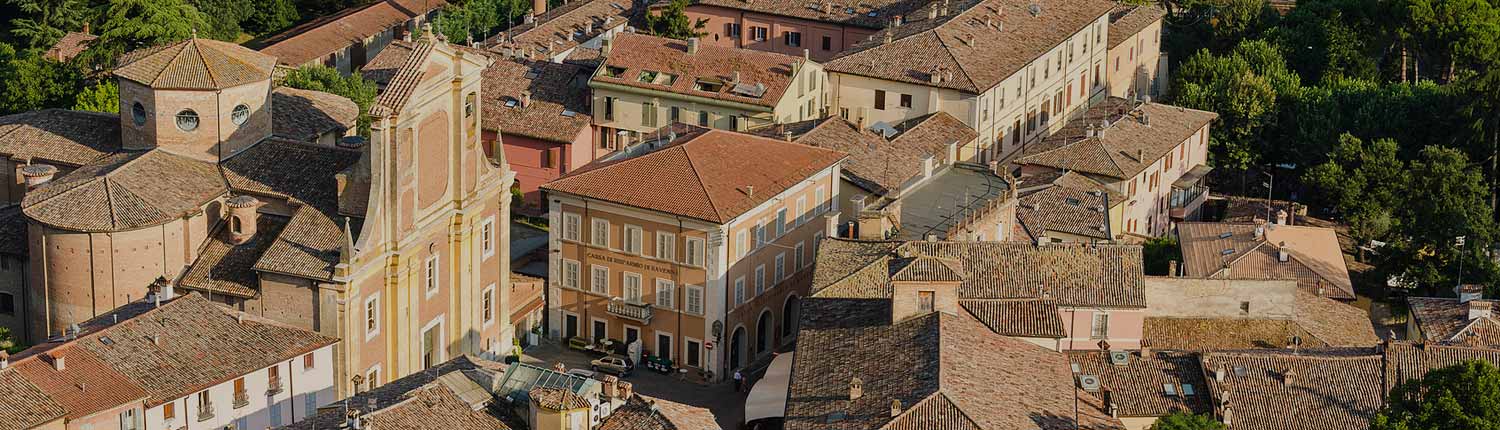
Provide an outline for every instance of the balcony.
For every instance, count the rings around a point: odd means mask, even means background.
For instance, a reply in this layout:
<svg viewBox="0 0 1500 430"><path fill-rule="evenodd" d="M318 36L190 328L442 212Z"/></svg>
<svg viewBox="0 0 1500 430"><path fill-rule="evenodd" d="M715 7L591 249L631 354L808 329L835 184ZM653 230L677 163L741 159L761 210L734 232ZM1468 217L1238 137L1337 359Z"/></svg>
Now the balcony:
<svg viewBox="0 0 1500 430"><path fill-rule="evenodd" d="M1207 198L1209 189L1203 179L1212 168L1202 165L1197 165L1173 183L1169 203L1169 215L1175 220L1185 220L1196 219L1199 209Z"/></svg>
<svg viewBox="0 0 1500 430"><path fill-rule="evenodd" d="M213 419L215 415L213 405L210 403L205 403L200 405L198 410L197 417L197 421L202 422L207 421Z"/></svg>
<svg viewBox="0 0 1500 430"><path fill-rule="evenodd" d="M267 396L278 394L283 391L281 380L277 377L269 378L269 382L267 392Z"/></svg>
<svg viewBox="0 0 1500 430"><path fill-rule="evenodd" d="M614 298L608 303L607 312L618 317L639 322L645 324L649 324L653 314L653 308L648 304L632 303L622 299Z"/></svg>
<svg viewBox="0 0 1500 430"><path fill-rule="evenodd" d="M248 394L243 391L238 391L233 394L233 401L232 405L234 409L239 409L244 407L248 405L249 401Z"/></svg>

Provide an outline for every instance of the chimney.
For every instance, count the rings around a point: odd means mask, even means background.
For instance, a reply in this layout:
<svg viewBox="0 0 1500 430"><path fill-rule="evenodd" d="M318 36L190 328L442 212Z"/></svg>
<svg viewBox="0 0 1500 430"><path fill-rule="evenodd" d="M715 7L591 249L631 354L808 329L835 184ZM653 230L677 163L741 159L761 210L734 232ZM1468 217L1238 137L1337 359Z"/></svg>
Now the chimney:
<svg viewBox="0 0 1500 430"><path fill-rule="evenodd" d="M839 222L837 213L824 214L825 231L824 233L825 237L834 238L840 237L838 233Z"/></svg>
<svg viewBox="0 0 1500 430"><path fill-rule="evenodd" d="M161 342L161 336L158 334L154 334L150 336L150 340L152 344L156 346L160 346Z"/></svg>
<svg viewBox="0 0 1500 430"><path fill-rule="evenodd" d="M1256 226L1253 232L1253 238L1256 240L1261 240L1264 236L1265 230L1265 226Z"/></svg>
<svg viewBox="0 0 1500 430"><path fill-rule="evenodd" d="M612 375L608 375L604 377L603 386L603 391L607 399L613 400L617 398L619 389L619 382L618 378Z"/></svg>
<svg viewBox="0 0 1500 430"><path fill-rule="evenodd" d="M1278 247L1279 247L1277 255L1278 257L1278 261L1284 263L1289 261L1289 253L1287 249L1287 245L1285 241L1280 241Z"/></svg>
<svg viewBox="0 0 1500 430"><path fill-rule="evenodd" d="M1455 288L1455 293L1460 303L1468 303L1472 301L1483 297L1484 290L1484 286L1476 284L1464 284Z"/></svg>
<svg viewBox="0 0 1500 430"><path fill-rule="evenodd" d="M888 31L884 33L884 43L888 44L893 42L894 38L894 34L890 31Z"/></svg>
<svg viewBox="0 0 1500 430"><path fill-rule="evenodd" d="M608 57L611 51L612 43L612 38L606 36L601 42L601 56Z"/></svg>
<svg viewBox="0 0 1500 430"><path fill-rule="evenodd" d="M1488 318L1492 316L1492 308L1493 302L1481 300L1474 300L1467 302L1468 320L1473 320L1481 318Z"/></svg>
<svg viewBox="0 0 1500 430"><path fill-rule="evenodd" d="M1178 277L1178 268L1179 268L1177 260L1169 260L1169 266L1168 277Z"/></svg>
<svg viewBox="0 0 1500 430"><path fill-rule="evenodd" d="M693 37L687 40L688 44L687 49L687 53L690 55L694 55L698 53L700 44L699 38Z"/></svg>
<svg viewBox="0 0 1500 430"><path fill-rule="evenodd" d="M857 377L853 377L850 381L849 386L849 400L856 400L862 397L863 393L863 383L861 379Z"/></svg>
<svg viewBox="0 0 1500 430"><path fill-rule="evenodd" d="M235 245L243 245L252 239L256 232L258 217L258 208L263 204L257 199L248 195L240 195L229 199L226 203L231 241Z"/></svg>
<svg viewBox="0 0 1500 430"><path fill-rule="evenodd" d="M902 24L902 15L896 15L891 18L890 28L899 28Z"/></svg>
<svg viewBox="0 0 1500 430"><path fill-rule="evenodd" d="M66 369L65 358L60 351L54 351L56 350L45 353L46 358L48 358L56 371L63 371Z"/></svg>
<svg viewBox="0 0 1500 430"><path fill-rule="evenodd" d="M730 84L731 86L739 83L741 78L740 73L738 70L732 72L730 80Z"/></svg>
<svg viewBox="0 0 1500 430"><path fill-rule="evenodd" d="M1283 209L1277 211L1276 216L1276 225L1287 225L1288 213Z"/></svg>
<svg viewBox="0 0 1500 430"><path fill-rule="evenodd" d="M52 180L55 176L58 170L56 167L46 164L30 164L20 168L21 175L28 190L33 189Z"/></svg>
<svg viewBox="0 0 1500 430"><path fill-rule="evenodd" d="M1111 417L1118 418L1118 405L1113 400L1112 395L1112 391L1106 388L1102 392L1102 399L1105 405L1105 410L1109 413Z"/></svg>
<svg viewBox="0 0 1500 430"><path fill-rule="evenodd" d="M8 369L9 365L9 353L3 350L0 350L0 370Z"/></svg>
<svg viewBox="0 0 1500 430"><path fill-rule="evenodd" d="M922 169L924 178L930 177L932 176L935 164L935 157L931 155L928 155L922 158Z"/></svg>
<svg viewBox="0 0 1500 430"><path fill-rule="evenodd" d="M946 148L947 150L946 156L945 165L952 164L956 164L958 156L958 145L957 141L949 143Z"/></svg>
<svg viewBox="0 0 1500 430"><path fill-rule="evenodd" d="M1222 416L1221 420L1225 427L1232 428L1233 424L1232 417L1232 409L1226 405L1223 409Z"/></svg>
<svg viewBox="0 0 1500 430"><path fill-rule="evenodd" d="M529 106L530 102L531 104L532 95L530 91L521 91L519 98L519 102L520 106L524 108Z"/></svg>
<svg viewBox="0 0 1500 430"><path fill-rule="evenodd" d="M1143 359L1152 357L1152 351L1149 345L1148 345L1143 342L1140 346L1139 351L1139 356Z"/></svg>
<svg viewBox="0 0 1500 430"><path fill-rule="evenodd" d="M1216 382L1222 382L1226 379L1227 373L1224 368L1220 367L1214 371L1214 378Z"/></svg>
<svg viewBox="0 0 1500 430"><path fill-rule="evenodd" d="M1296 373L1294 369L1288 367L1282 374L1282 380L1284 387L1289 388L1294 384L1296 377Z"/></svg>
<svg viewBox="0 0 1500 430"><path fill-rule="evenodd" d="M1137 149L1136 155L1135 159L1139 162L1144 162L1144 150L1142 149Z"/></svg>
<svg viewBox="0 0 1500 430"><path fill-rule="evenodd" d="M893 418L900 416L903 410L903 405L899 399L893 399L890 405L890 416Z"/></svg>
<svg viewBox="0 0 1500 430"><path fill-rule="evenodd" d="M928 10L928 19L931 20L936 19L939 13L938 9L935 7L933 7Z"/></svg>

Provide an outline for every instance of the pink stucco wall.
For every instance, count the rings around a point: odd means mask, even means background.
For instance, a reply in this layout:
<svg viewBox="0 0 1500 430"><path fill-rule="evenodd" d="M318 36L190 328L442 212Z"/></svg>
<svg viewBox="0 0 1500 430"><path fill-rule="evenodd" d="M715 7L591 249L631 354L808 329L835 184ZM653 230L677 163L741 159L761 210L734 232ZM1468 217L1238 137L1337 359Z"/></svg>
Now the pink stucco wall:
<svg viewBox="0 0 1500 430"><path fill-rule="evenodd" d="M685 10L688 17L695 22L700 19L706 20L704 42L721 46L739 47L801 56L804 48L808 50L811 57L817 61L825 61L876 32L872 29L849 26L706 5L692 5ZM801 46L788 46L783 35L787 32L801 33ZM766 40L762 41L752 39L751 27L767 27ZM728 30L728 24L741 24L738 37L732 36ZM826 36L829 40L829 49L823 49L823 40Z"/></svg>
<svg viewBox="0 0 1500 430"><path fill-rule="evenodd" d="M1098 349L1099 340L1107 340L1112 349L1138 349L1143 333L1144 319L1146 315L1144 309L1059 308L1059 312L1063 321L1065 337L1059 342L1062 350L1091 350ZM1103 339L1091 337L1092 321L1096 313L1104 313L1109 315L1108 333Z"/></svg>
<svg viewBox="0 0 1500 430"><path fill-rule="evenodd" d="M592 150L593 134L591 128L587 127L581 129L572 142L558 142L511 134L501 134L501 140L505 158L516 175L516 185L521 189L527 205L537 207L541 206L541 195L539 186L593 160L595 154ZM542 153L551 151L552 167L542 167ZM494 131L485 131L484 140L493 142L495 135Z"/></svg>

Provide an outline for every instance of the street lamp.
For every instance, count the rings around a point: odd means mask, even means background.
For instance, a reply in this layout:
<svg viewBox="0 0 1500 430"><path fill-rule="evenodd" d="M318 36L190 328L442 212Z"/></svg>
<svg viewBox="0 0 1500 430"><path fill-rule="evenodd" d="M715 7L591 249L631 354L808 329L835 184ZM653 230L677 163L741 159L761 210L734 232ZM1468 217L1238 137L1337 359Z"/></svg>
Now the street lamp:
<svg viewBox="0 0 1500 430"><path fill-rule="evenodd" d="M1263 183L1267 188L1266 211L1266 221L1271 223L1271 210L1274 203L1272 199L1272 192L1274 188L1274 175L1268 171L1260 171L1261 174L1266 176L1270 179L1268 183Z"/></svg>

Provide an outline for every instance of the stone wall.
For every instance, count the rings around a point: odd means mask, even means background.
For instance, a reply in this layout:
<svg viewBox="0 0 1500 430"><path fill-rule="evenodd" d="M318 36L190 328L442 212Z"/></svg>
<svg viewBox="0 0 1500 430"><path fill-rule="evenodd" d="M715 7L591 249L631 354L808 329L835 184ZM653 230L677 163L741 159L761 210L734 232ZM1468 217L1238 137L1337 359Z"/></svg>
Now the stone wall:
<svg viewBox="0 0 1500 430"><path fill-rule="evenodd" d="M1172 277L1146 277L1144 283L1146 297L1148 305L1148 317L1204 318L1293 318L1296 312L1296 282L1291 280L1231 280Z"/></svg>

